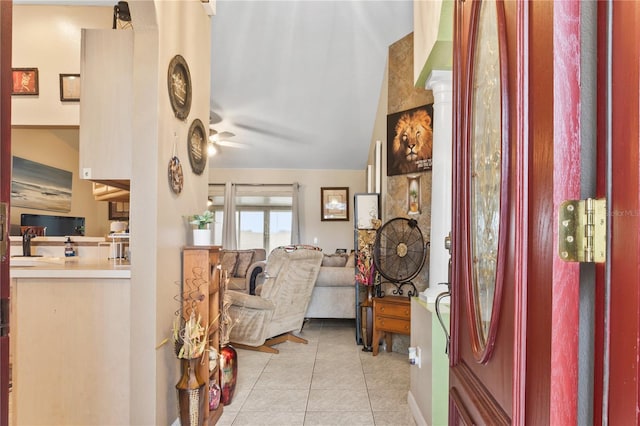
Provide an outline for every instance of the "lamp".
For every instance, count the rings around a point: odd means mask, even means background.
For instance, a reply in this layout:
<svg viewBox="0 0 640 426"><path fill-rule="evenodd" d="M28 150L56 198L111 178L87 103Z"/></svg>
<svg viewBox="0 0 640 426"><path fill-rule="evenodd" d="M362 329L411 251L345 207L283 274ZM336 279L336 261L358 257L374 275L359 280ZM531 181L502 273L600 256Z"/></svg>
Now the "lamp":
<svg viewBox="0 0 640 426"><path fill-rule="evenodd" d="M117 5L114 6L113 23L113 29L117 29L117 24L120 23L120 28L124 29L132 27L131 21L131 17L129 7L127 1L118 1Z"/></svg>

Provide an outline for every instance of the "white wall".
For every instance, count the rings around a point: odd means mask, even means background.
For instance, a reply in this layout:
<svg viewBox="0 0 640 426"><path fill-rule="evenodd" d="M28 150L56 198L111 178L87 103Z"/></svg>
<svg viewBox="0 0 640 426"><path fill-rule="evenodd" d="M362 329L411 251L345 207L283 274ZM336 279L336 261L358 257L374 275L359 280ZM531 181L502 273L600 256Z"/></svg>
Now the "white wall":
<svg viewBox="0 0 640 426"><path fill-rule="evenodd" d="M198 176L193 173L189 164L186 141L189 127L196 117L207 124L209 116L210 72L211 53L210 46L210 19L199 0L157 1L128 1L135 30L134 46L133 107L134 112L131 193L131 216L130 223L132 232L131 339L131 424L171 424L177 416L175 385L179 378L179 363L170 344L156 348L163 339L169 337L174 314L179 306L174 300L181 277L181 249L187 242L186 221L184 217L206 209L208 183L206 173ZM190 112L185 122L176 118L170 105L167 88L167 72L170 61L177 53L184 57L190 69L192 85L192 102ZM181 194L174 194L170 189L167 174L168 165L172 155L177 155L183 166L184 186Z"/></svg>
<svg viewBox="0 0 640 426"><path fill-rule="evenodd" d="M55 126L79 126L79 102L60 102L59 74L80 73L80 28L112 28L113 7L87 6L83 7L69 6L13 5L12 66L16 68L38 68L39 80L39 96L12 96L12 125Z"/></svg>
<svg viewBox="0 0 640 426"><path fill-rule="evenodd" d="M337 248L353 249L354 245L353 208L353 194L366 192L365 170L294 170L260 169L215 169L209 170L209 183L224 183L228 181L235 183L265 183L272 184L277 183L288 184L296 182L300 183L300 192L301 218L300 222L301 234L301 242L305 244L313 244L315 238L319 239L317 245L322 248L324 252L331 253ZM320 221L320 191L320 187L349 187L349 221Z"/></svg>
<svg viewBox="0 0 640 426"><path fill-rule="evenodd" d="M112 7L87 6L83 7L31 5L13 5L12 67L38 68L39 76L39 96L12 96L12 154L33 161L72 172L73 176L72 187L73 192L70 212L55 212L12 207L10 220L13 225L20 225L20 213L29 213L86 217L86 236L104 236L109 232L108 215L108 203L95 201L91 192L92 183L78 179L78 144L79 102L61 102L59 91L59 73L80 73L80 28L111 28Z"/></svg>

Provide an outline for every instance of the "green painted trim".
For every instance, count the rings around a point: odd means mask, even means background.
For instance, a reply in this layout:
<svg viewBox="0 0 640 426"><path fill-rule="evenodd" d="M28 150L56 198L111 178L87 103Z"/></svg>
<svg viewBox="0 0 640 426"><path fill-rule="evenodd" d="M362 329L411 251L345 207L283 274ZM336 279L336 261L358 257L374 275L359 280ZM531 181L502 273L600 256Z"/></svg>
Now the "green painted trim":
<svg viewBox="0 0 640 426"><path fill-rule="evenodd" d="M431 394L432 404L432 416L430 424L435 426L448 424L449 371L449 360L445 352L446 339L439 322L435 316L432 322L432 384ZM449 314L443 314L443 321L448 322L449 318Z"/></svg>
<svg viewBox="0 0 640 426"><path fill-rule="evenodd" d="M454 0L443 0L441 10L440 20L438 32L438 40L449 41L453 41L453 24L454 4Z"/></svg>
<svg viewBox="0 0 640 426"><path fill-rule="evenodd" d="M453 28L453 20L454 4L453 0L443 0L441 8L440 19L438 30L438 37L416 82L415 87L424 88L427 80L432 70L436 69L441 70L452 70Z"/></svg>
<svg viewBox="0 0 640 426"><path fill-rule="evenodd" d="M452 51L453 43L450 41L438 41L434 46L425 64L415 85L415 87L424 88L428 77L433 69L442 70L452 70Z"/></svg>

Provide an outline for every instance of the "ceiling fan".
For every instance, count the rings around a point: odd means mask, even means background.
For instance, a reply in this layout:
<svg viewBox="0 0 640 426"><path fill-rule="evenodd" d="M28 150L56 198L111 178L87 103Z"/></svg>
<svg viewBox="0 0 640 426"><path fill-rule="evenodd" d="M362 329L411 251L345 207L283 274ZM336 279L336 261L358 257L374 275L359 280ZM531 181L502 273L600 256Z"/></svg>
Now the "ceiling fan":
<svg viewBox="0 0 640 426"><path fill-rule="evenodd" d="M229 140L236 135L232 132L226 131L217 131L214 127L214 123L211 122L209 126L209 133L207 151L209 157L216 155L220 151L220 147L226 147L235 148L246 149L250 146L246 143L242 143Z"/></svg>
<svg viewBox="0 0 640 426"><path fill-rule="evenodd" d="M251 118L250 124L242 123L248 119L242 116L233 118L233 120L223 119L221 113L215 110L223 110L220 106L212 102L210 106L209 125L209 142L208 147L209 157L219 152L221 147L225 147L249 149L253 143L244 141L240 142L229 140L237 134L230 131L221 131L220 128L231 128L242 133L242 138L260 137L262 142L266 139L268 140L276 139L280 142L291 143L298 143L306 137L296 130L255 118Z"/></svg>

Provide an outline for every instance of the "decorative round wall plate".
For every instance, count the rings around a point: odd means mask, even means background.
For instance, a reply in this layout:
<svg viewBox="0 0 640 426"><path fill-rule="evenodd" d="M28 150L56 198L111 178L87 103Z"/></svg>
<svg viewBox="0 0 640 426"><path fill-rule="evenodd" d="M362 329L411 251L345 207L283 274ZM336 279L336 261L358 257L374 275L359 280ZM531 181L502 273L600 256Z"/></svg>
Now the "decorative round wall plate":
<svg viewBox="0 0 640 426"><path fill-rule="evenodd" d="M171 189L175 194L179 194L182 190L184 182L183 172L182 167L179 158L175 156L170 159L168 170L168 176L169 184Z"/></svg>
<svg viewBox="0 0 640 426"><path fill-rule="evenodd" d="M197 175L201 175L205 168L207 159L207 141L206 130L201 120L195 119L190 127L188 135L188 149L189 159L193 172Z"/></svg>
<svg viewBox="0 0 640 426"><path fill-rule="evenodd" d="M184 58L180 55L176 55L171 61L169 65L167 79L169 96L172 108L176 117L181 120L185 120L190 112L192 93L190 74L188 66Z"/></svg>

